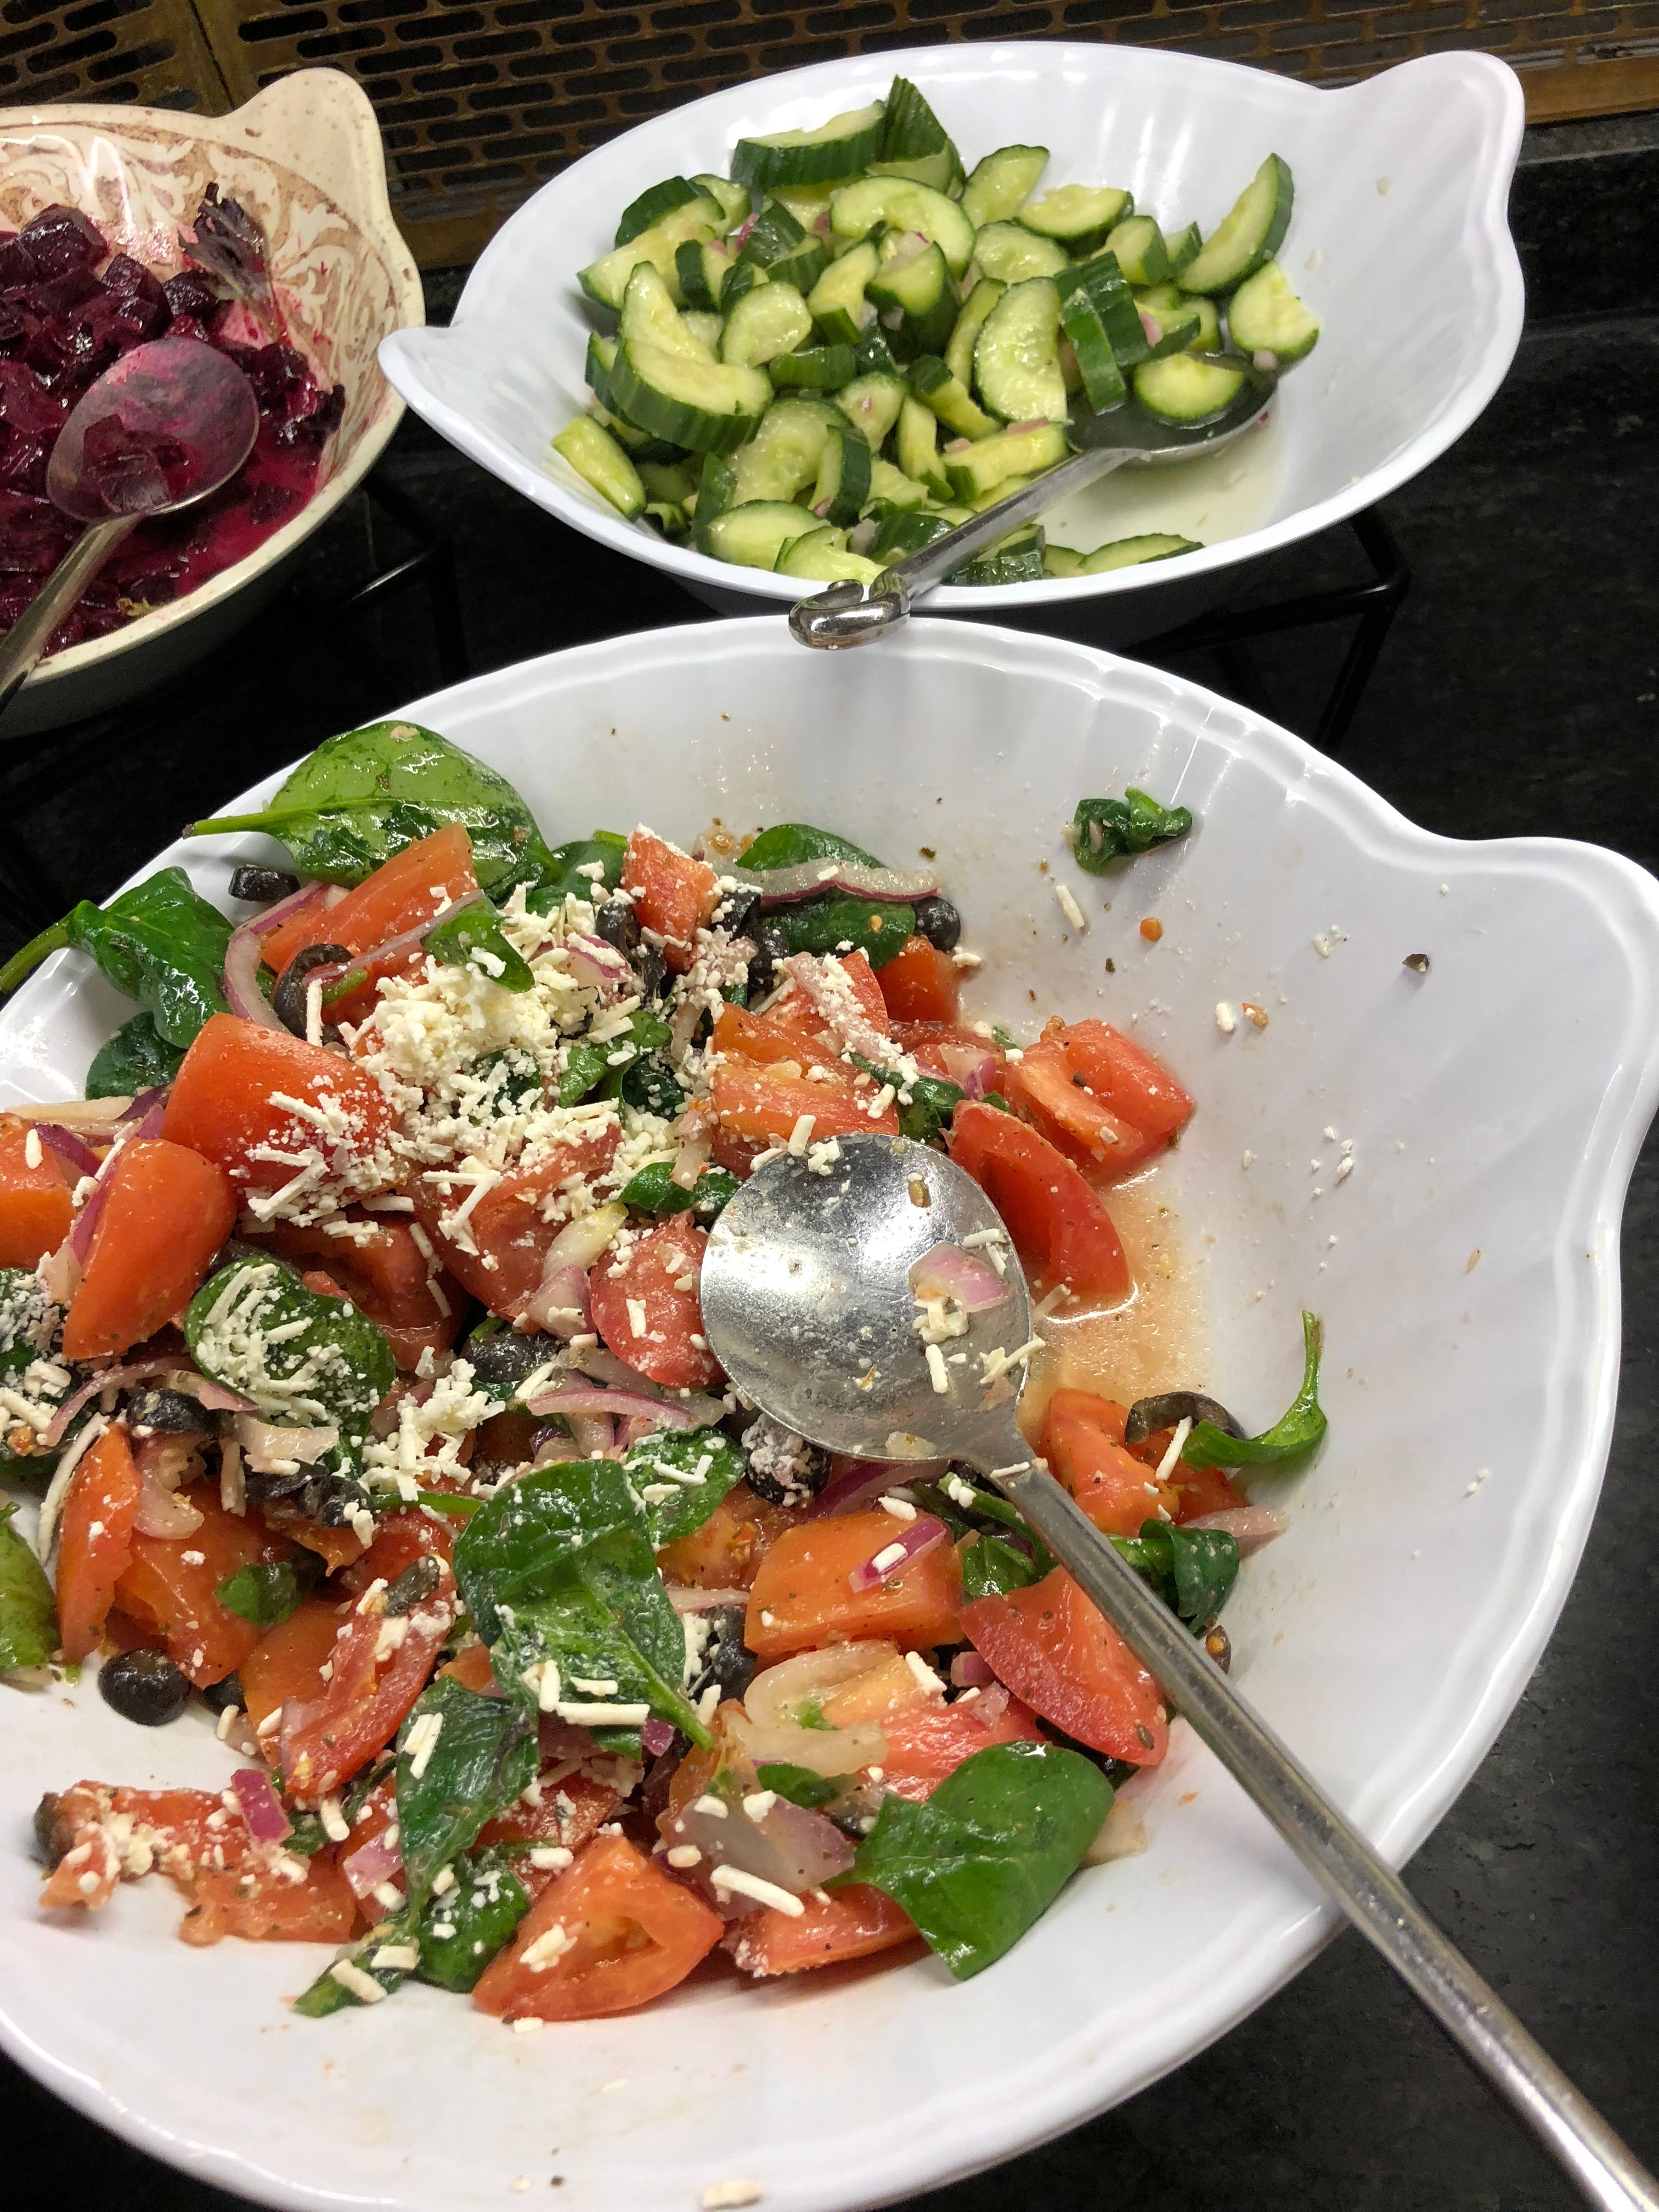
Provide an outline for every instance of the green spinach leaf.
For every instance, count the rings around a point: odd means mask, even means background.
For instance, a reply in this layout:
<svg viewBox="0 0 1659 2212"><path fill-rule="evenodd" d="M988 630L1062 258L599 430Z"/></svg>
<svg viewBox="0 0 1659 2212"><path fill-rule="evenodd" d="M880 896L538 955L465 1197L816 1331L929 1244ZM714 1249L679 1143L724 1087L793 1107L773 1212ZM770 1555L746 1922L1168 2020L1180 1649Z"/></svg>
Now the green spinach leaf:
<svg viewBox="0 0 1659 2212"><path fill-rule="evenodd" d="M843 947L864 950L872 967L878 969L896 956L915 928L915 907L901 902L872 900L850 896L838 896L822 900L814 899L769 908L764 914L767 926L779 933L791 953L835 954Z"/></svg>
<svg viewBox="0 0 1659 2212"><path fill-rule="evenodd" d="M741 866L746 870L766 872L818 861L839 860L872 867L883 865L874 856L837 835L803 823L789 823L772 826L760 833L741 857Z"/></svg>
<svg viewBox="0 0 1659 2212"><path fill-rule="evenodd" d="M694 1209L702 1219L714 1218L739 1187L737 1179L724 1169L705 1168L690 1190L673 1182L672 1162L654 1162L638 1170L619 1193L623 1203L642 1212L665 1215Z"/></svg>
<svg viewBox="0 0 1659 2212"><path fill-rule="evenodd" d="M246 1565L217 1586L216 1597L227 1609L258 1626L267 1629L290 1617L320 1577L321 1564L313 1553L299 1553L288 1561ZM315 1562L315 1571L306 1563Z"/></svg>
<svg viewBox="0 0 1659 2212"><path fill-rule="evenodd" d="M451 1676L439 1676L421 1693L400 1731L395 1784L399 1835L410 1914L418 1917L442 1868L471 1848L483 1826L518 1798L536 1777L539 1759L536 1720L514 1700L477 1694Z"/></svg>
<svg viewBox="0 0 1659 2212"><path fill-rule="evenodd" d="M251 1399L263 1419L301 1426L338 1425L340 1440L331 1463L342 1467L359 1460L372 1414L396 1380L395 1361L385 1334L353 1304L316 1293L284 1262L272 1259L236 1261L210 1278L186 1308L184 1333L198 1365L216 1382Z"/></svg>
<svg viewBox="0 0 1659 2212"><path fill-rule="evenodd" d="M962 1589L964 1602L988 1595L1002 1595L1042 1579L1042 1572L1031 1555L1007 1539L981 1530L961 1550Z"/></svg>
<svg viewBox="0 0 1659 2212"><path fill-rule="evenodd" d="M1071 832L1073 854L1079 866L1090 873L1103 874L1114 860L1132 857L1186 835L1192 828L1193 816L1185 807L1165 808L1143 791L1128 787L1122 801L1108 798L1084 799L1078 805Z"/></svg>
<svg viewBox="0 0 1659 2212"><path fill-rule="evenodd" d="M605 893L615 890L619 883L627 839L616 832L596 831L591 839L572 841L553 849L547 872L529 895L526 902L532 911L546 915L562 906L567 895L573 895L595 906L602 902ZM582 872L596 866L603 872L599 878Z"/></svg>
<svg viewBox="0 0 1659 2212"><path fill-rule="evenodd" d="M502 1853L487 1850L475 1853L457 1872L457 1886L440 1898L430 1899L421 1917L418 1937L421 1978L453 1991L468 1993L528 1911L531 1899Z"/></svg>
<svg viewBox="0 0 1659 2212"><path fill-rule="evenodd" d="M456 964L470 964L508 991L520 993L533 989L535 979L530 967L505 935L495 908L481 902L436 926L422 940L423 949L439 961Z"/></svg>
<svg viewBox="0 0 1659 2212"><path fill-rule="evenodd" d="M377 1925L369 1935L345 1947L316 1979L292 2002L292 2012L314 2021L369 2002L338 1978L335 1968L343 1965L351 1966L389 1995L407 1980L410 1966L377 1965L374 1961L389 1951L407 1954L417 1948L413 1916L405 1909Z"/></svg>
<svg viewBox="0 0 1659 2212"><path fill-rule="evenodd" d="M653 1553L700 1528L745 1472L745 1462L737 1446L714 1429L687 1434L657 1433L633 1445L623 1461L624 1472L643 1502L647 1532Z"/></svg>
<svg viewBox="0 0 1659 2212"><path fill-rule="evenodd" d="M817 1809L856 1785L857 1775L827 1778L812 1770L788 1762L771 1762L761 1765L756 1771L760 1787L808 1809Z"/></svg>
<svg viewBox="0 0 1659 2212"><path fill-rule="evenodd" d="M610 1073L609 1047L582 1040L572 1045L567 1055L565 1070L559 1080L556 1100L560 1106L571 1106L580 1103L604 1083Z"/></svg>
<svg viewBox="0 0 1659 2212"><path fill-rule="evenodd" d="M184 1050L161 1038L152 1015L144 1011L130 1018L105 1043L93 1059L85 1079L84 1090L86 1098L133 1096L149 1088L170 1084L183 1061Z"/></svg>
<svg viewBox="0 0 1659 2212"><path fill-rule="evenodd" d="M899 1105L900 1134L916 1142L930 1142L940 1137L949 1127L955 1110L965 1095L961 1087L947 1079L922 1075L907 1085L911 1093L910 1103Z"/></svg>
<svg viewBox="0 0 1659 2212"><path fill-rule="evenodd" d="M151 1016L161 1042L183 1052L212 1014L228 1010L222 987L224 956L233 929L228 919L196 893L182 867L165 868L102 907L83 900L55 928L33 941L0 974L0 991L14 988L37 962L64 944L88 952L106 978L124 994L139 1001Z"/></svg>
<svg viewBox="0 0 1659 2212"><path fill-rule="evenodd" d="M1208 1629L1218 1616L1236 1580L1241 1559L1237 1540L1228 1531L1212 1529L1191 1529L1148 1518L1136 1538L1111 1538L1121 1554L1151 1582L1164 1601L1199 1634Z"/></svg>
<svg viewBox="0 0 1659 2212"><path fill-rule="evenodd" d="M32 1549L9 1523L17 1509L14 1503L0 1501L0 1671L47 1664L60 1645L52 1586Z"/></svg>
<svg viewBox="0 0 1659 2212"><path fill-rule="evenodd" d="M1021 1742L991 1746L964 1760L922 1803L888 1796L874 1828L860 1846L850 1880L870 1882L898 1902L957 1979L968 1978L1001 1957L1052 1903L1095 1838L1112 1802L1113 1789L1098 1769L1081 1754L1052 1744Z"/></svg>
<svg viewBox="0 0 1659 2212"><path fill-rule="evenodd" d="M1212 1423L1200 1421L1190 1432L1182 1449L1182 1461L1194 1468L1273 1465L1304 1455L1320 1442L1327 1431L1328 1419L1318 1402L1318 1382L1322 1334L1319 1318L1304 1310L1302 1316L1304 1342L1304 1373L1302 1386L1291 1404L1274 1425L1255 1438L1238 1439Z"/></svg>

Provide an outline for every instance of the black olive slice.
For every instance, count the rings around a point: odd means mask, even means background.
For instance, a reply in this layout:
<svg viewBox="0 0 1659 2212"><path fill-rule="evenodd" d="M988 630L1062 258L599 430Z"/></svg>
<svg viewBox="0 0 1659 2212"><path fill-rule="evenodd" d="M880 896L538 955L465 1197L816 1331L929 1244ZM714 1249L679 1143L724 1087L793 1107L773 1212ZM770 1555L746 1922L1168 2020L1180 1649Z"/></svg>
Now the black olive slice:
<svg viewBox="0 0 1659 2212"><path fill-rule="evenodd" d="M1156 1431L1177 1425L1183 1419L1210 1422L1231 1436L1243 1439L1249 1433L1219 1402L1199 1392L1172 1391L1142 1398L1131 1406L1125 1425L1124 1442L1132 1446L1139 1444Z"/></svg>

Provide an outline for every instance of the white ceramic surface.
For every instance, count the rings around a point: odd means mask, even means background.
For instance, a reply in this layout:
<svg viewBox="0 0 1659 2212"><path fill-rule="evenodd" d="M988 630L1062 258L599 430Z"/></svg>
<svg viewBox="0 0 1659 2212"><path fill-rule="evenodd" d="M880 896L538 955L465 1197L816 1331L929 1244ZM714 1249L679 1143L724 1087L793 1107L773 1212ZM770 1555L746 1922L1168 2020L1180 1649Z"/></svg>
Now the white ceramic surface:
<svg viewBox="0 0 1659 2212"><path fill-rule="evenodd" d="M1024 586L939 588L929 606L992 618L1014 606L1080 616L1076 602L1169 592L1209 578L1213 597L1229 568L1361 510L1423 469L1469 427L1506 374L1522 327L1522 279L1504 211L1523 121L1519 82L1505 65L1478 52L1434 55L1334 91L1209 59L1124 46L1028 41L938 46L834 61L731 88L643 124L586 155L541 189L497 234L471 275L450 328L399 331L381 349L386 374L416 411L469 455L548 511L606 544L663 569L722 609L799 598L798 581L717 562L624 520L550 451L550 438L588 402L583 368L590 321L574 272L611 245L617 214L646 185L667 175L726 169L739 137L816 123L884 94L894 73L917 82L969 162L1018 139L1052 149L1045 185L1085 180L1123 185L1171 226L1194 219L1212 230L1269 149L1291 163L1296 212L1281 259L1324 322L1318 349L1285 380L1257 459L1251 444L1188 466L1246 479L1179 515L1109 517L1125 480L1097 488L1095 525L1056 530L1059 541L1083 547L1156 526L1206 540L1206 550L1176 562ZM1109 612L1148 634L1139 610L1119 605Z"/></svg>
<svg viewBox="0 0 1659 2212"><path fill-rule="evenodd" d="M1630 1166L1659 1092L1659 887L1636 866L1597 848L1533 839L1464 845L1425 834L1303 743L1191 684L1073 646L961 623L918 621L876 655L805 656L772 618L621 638L494 673L410 709L514 777L555 836L646 817L667 835L801 816L832 823L898 863L928 844L986 961L972 1004L1024 1030L1049 1008L1109 1016L1169 1057L1199 1108L1163 1176L1212 1350L1200 1380L1251 1420L1273 1417L1295 1387L1301 1304L1325 1316L1329 1443L1308 1472L1255 1486L1290 1514L1289 1533L1249 1564L1228 1615L1240 1683L1382 1850L1401 1860L1451 1803L1520 1694L1568 1588L1597 1496L1613 1413L1619 1340L1618 1218ZM742 2175L761 2186L764 2212L832 2212L889 2200L988 2163L1079 2120L1188 2057L1297 1971L1333 1924L1307 1880L1179 1723L1166 1766L1135 1787L1151 1836L1146 1854L1085 1873L1006 1960L963 1988L930 1960L753 1988L702 1980L639 2016L517 2037L431 1990L309 2026L282 2010L324 1955L311 1948L179 1945L173 1895L125 1889L98 1925L65 1929L38 1916L25 1835L36 1796L78 1776L210 1781L232 1763L204 1722L135 1731L86 1687L33 1698L0 1691L0 2035L19 2060L84 2111L193 2172L278 2205L501 2212L515 2184L594 2212L693 2212L705 2186ZM125 1010L76 954L61 954L0 1013L0 1097L60 1097ZM1194 807L1194 834L1103 883L1077 872L1060 836L1077 798L1132 781ZM171 849L210 896L258 840ZM1220 1034L1214 1005L1249 997L1271 1023ZM1092 921L1080 940L1063 922L1052 877L1072 883ZM1353 1170L1339 1185L1328 1127L1352 1142ZM892 729L911 733L907 775L892 776ZM1152 910L1165 923L1156 947L1135 927Z"/></svg>

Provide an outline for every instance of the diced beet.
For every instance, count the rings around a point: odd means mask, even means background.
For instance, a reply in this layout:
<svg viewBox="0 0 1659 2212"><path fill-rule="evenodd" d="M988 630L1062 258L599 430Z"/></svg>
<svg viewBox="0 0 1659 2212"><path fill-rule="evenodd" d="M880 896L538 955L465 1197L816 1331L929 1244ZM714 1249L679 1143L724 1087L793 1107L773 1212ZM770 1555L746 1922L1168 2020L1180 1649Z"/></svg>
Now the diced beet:
<svg viewBox="0 0 1659 2212"><path fill-rule="evenodd" d="M101 294L102 289L92 271L83 265L73 265L33 286L27 296L26 304L46 321L55 323L67 318L83 303Z"/></svg>
<svg viewBox="0 0 1659 2212"><path fill-rule="evenodd" d="M154 304L164 301L167 295L161 282L143 264L125 253L118 253L112 258L102 273L101 283L107 290L124 296L137 296Z"/></svg>
<svg viewBox="0 0 1659 2212"><path fill-rule="evenodd" d="M249 520L257 527L266 527L280 522L297 509L301 503L303 495L299 490L284 485L265 483L254 487L248 501Z"/></svg>
<svg viewBox="0 0 1659 2212"><path fill-rule="evenodd" d="M48 390L38 376L22 362L0 360L0 420L15 433L53 436L62 427L68 412L62 401Z"/></svg>
<svg viewBox="0 0 1659 2212"><path fill-rule="evenodd" d="M27 243L15 233L0 234L0 289L9 289L30 285L38 281L41 274L40 265Z"/></svg>
<svg viewBox="0 0 1659 2212"><path fill-rule="evenodd" d="M209 323L222 302L220 294L204 273L188 269L166 280L161 289L174 316L188 315L202 324Z"/></svg>
<svg viewBox="0 0 1659 2212"><path fill-rule="evenodd" d="M77 267L90 270L104 259L108 251L106 242L90 218L76 210L59 204L48 207L23 227L21 235L42 272L50 278Z"/></svg>

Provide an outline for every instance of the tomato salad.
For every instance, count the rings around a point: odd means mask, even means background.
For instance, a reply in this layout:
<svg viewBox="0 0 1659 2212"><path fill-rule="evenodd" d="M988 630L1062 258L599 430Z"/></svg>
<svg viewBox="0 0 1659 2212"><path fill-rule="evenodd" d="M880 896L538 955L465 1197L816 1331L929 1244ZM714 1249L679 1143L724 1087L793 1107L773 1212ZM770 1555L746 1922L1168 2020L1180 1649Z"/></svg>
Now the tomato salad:
<svg viewBox="0 0 1659 2212"><path fill-rule="evenodd" d="M742 1180L784 1152L827 1172L844 1138L885 1130L946 1147L991 1195L1046 1311L1121 1302L1133 1289L1110 1192L1180 1137L1194 1103L1173 1073L1109 1023L1051 1017L1025 1043L962 1010L962 920L933 872L894 870L836 834L796 823L684 848L646 826L549 845L513 787L433 732L398 721L329 740L261 811L195 826L280 837L295 868L237 867L233 923L173 867L48 931L0 976L7 988L57 945L76 945L141 1006L95 1057L84 1098L0 1121L0 1432L15 1502L0 1505L0 1669L21 1686L95 1659L105 1699L149 1726L207 1705L227 1750L222 1790L76 1781L43 1800L38 1824L49 1912L97 1911L123 1882L159 1872L185 1898L184 1940L289 1939L336 1946L295 2002L306 2016L373 2002L419 1978L519 2024L614 2014L670 1991L712 1953L762 1978L925 1942L960 1977L999 1958L1098 1845L1115 1784L1164 1758L1170 1717L1158 1684L1005 1502L960 1468L837 1460L739 1401L701 1334L697 1283L709 1224ZM1304 1455L1322 1433L1311 1321L1303 1393L1262 1436L1185 1389L1127 1406L1095 1389L1056 1390L1035 1440L1089 1515L1213 1651L1242 1550L1275 1528L1228 1471ZM1097 873L1189 824L1139 793L1079 806L1073 856ZM925 1340L957 1334L996 1249L969 1255L926 1304Z"/></svg>

